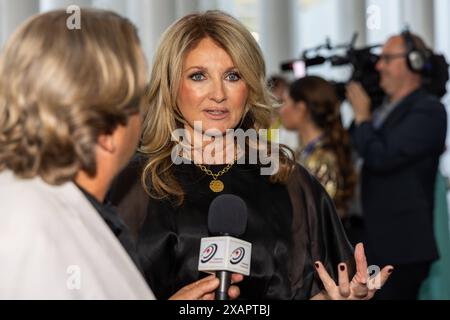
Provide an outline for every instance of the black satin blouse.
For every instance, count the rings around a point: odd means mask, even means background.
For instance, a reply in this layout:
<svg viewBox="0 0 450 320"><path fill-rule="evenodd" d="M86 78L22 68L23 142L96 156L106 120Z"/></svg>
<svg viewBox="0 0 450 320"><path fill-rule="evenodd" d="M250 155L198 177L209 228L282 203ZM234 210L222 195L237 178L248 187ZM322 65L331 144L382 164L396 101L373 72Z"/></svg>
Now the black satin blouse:
<svg viewBox="0 0 450 320"><path fill-rule="evenodd" d="M318 260L323 262L332 276L336 278L337 263L347 262L351 270L353 269L352 249L347 240L330 198L318 182L301 167L297 167L287 185L270 183L268 176L260 176L260 168L256 165L235 165L220 178L225 187L222 193L237 195L245 201L248 209L248 222L246 232L239 238L252 243L251 275L239 284L241 292L240 299L308 299L322 290L322 284L315 271L314 262ZM120 213L136 237L138 254L145 278L158 299L166 299L184 286L206 276L197 270L200 244L200 238L208 236L207 222L209 205L218 194L208 189L211 178L203 173L196 165L184 164L175 167L175 175L185 192L185 201L180 207L168 200L155 200L146 195L140 183L140 176L145 160L137 157L120 175L113 186L110 195L112 202L118 206ZM215 173L220 171L224 166L218 165L209 167Z"/></svg>

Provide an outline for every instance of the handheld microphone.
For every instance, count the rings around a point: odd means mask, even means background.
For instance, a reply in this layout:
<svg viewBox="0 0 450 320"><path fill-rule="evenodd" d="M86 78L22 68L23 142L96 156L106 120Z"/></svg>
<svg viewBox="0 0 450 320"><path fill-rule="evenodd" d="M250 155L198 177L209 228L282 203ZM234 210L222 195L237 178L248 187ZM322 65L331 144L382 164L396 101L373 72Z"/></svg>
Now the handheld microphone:
<svg viewBox="0 0 450 320"><path fill-rule="evenodd" d="M228 194L217 196L213 201L209 207L208 218L208 228L210 233L217 236L213 237L203 238L201 240L200 252L198 270L211 273L215 272L220 281L220 285L216 292L216 300L228 300L228 290L231 284L231 273L239 273L245 275L250 275L251 249L251 244L245 241L236 238L244 233L247 225L247 209L244 201L239 197Z"/></svg>

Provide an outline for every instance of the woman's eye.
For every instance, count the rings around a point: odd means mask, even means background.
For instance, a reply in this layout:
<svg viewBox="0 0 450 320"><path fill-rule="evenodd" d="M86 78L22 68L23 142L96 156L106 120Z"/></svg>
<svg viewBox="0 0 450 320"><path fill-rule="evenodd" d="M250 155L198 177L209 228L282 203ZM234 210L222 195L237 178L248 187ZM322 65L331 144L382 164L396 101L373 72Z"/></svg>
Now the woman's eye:
<svg viewBox="0 0 450 320"><path fill-rule="evenodd" d="M232 73L227 74L226 79L230 81L237 81L241 79L240 75L237 73L236 72L232 72Z"/></svg>
<svg viewBox="0 0 450 320"><path fill-rule="evenodd" d="M190 76L190 78L194 81L200 81L205 79L205 76L201 73L196 73Z"/></svg>

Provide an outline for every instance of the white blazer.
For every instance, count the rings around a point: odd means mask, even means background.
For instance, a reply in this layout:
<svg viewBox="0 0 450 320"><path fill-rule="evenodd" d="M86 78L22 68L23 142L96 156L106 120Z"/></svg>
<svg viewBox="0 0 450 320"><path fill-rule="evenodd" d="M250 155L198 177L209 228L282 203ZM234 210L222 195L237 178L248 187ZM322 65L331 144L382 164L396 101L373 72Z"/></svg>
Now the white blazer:
<svg viewBox="0 0 450 320"><path fill-rule="evenodd" d="M102 218L78 188L72 183L66 183L61 186L52 186L47 184L40 178L25 180L16 178L10 171L2 171L0 175L0 299L155 299L153 293L128 255Z"/></svg>

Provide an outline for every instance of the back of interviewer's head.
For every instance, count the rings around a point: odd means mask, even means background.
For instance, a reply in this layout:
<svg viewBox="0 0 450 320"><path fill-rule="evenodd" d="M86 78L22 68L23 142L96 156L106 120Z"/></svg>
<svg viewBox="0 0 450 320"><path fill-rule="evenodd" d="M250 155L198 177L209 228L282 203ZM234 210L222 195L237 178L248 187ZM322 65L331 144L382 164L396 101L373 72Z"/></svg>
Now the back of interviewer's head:
<svg viewBox="0 0 450 320"><path fill-rule="evenodd" d="M39 176L49 184L60 184L73 179L80 169L91 175L96 174L95 148L99 135L112 133L117 126L126 124L129 116L141 111L147 83L147 67L135 27L127 20L109 11L82 9L80 28L71 30L65 25L69 15L64 11L54 11L35 16L19 27L9 40L0 56L0 170L11 169L18 177L27 178Z"/></svg>

